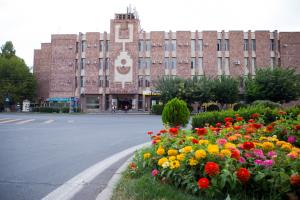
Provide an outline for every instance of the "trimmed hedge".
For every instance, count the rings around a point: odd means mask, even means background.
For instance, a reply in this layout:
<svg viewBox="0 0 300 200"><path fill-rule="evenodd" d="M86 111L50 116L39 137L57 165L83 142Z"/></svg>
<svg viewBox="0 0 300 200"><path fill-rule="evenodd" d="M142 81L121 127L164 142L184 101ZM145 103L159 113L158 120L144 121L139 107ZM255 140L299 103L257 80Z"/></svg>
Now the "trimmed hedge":
<svg viewBox="0 0 300 200"><path fill-rule="evenodd" d="M235 118L235 114L238 114L239 116L244 118L244 120L248 120L250 119L252 114L257 113L261 115L265 123L267 124L272 122L279 118L280 114L278 109L272 109L267 107L259 106L250 106L246 108L242 108L238 111L228 110L217 112L218 111L200 113L196 115L193 116L192 121L192 126L193 128L202 127L206 126L207 124L215 126L214 125L219 122L223 123L224 122L224 118L227 117ZM300 113L300 107L295 107L285 110L286 111L288 116L289 115L294 118Z"/></svg>
<svg viewBox="0 0 300 200"><path fill-rule="evenodd" d="M157 105L153 105L151 108L151 112L152 114L161 115L163 111L164 107L164 105L160 104L155 104Z"/></svg>
<svg viewBox="0 0 300 200"><path fill-rule="evenodd" d="M281 108L282 107L280 103L273 102L269 100L257 100L253 102L252 103L251 105L259 106L268 107L272 109L279 108Z"/></svg>

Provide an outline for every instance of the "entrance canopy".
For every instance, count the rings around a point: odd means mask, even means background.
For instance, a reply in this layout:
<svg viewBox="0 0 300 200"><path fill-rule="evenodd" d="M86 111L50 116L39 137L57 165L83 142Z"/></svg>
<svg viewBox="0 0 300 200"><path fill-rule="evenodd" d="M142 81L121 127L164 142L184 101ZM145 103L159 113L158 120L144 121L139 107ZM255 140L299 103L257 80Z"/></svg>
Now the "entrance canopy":
<svg viewBox="0 0 300 200"><path fill-rule="evenodd" d="M63 102L77 101L80 99L76 97L67 97L69 98L63 97L54 97L52 98L47 98L47 101L50 102L60 102L65 103Z"/></svg>

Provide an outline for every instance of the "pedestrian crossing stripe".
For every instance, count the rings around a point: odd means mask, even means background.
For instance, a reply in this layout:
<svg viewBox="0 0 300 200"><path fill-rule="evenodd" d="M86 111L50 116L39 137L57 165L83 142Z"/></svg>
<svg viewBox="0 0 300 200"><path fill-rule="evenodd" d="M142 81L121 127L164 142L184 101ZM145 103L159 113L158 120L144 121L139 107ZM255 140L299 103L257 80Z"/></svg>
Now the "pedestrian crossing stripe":
<svg viewBox="0 0 300 200"><path fill-rule="evenodd" d="M22 119L8 119L10 120L0 121L0 124L9 123L19 121Z"/></svg>
<svg viewBox="0 0 300 200"><path fill-rule="evenodd" d="M36 120L34 119L28 119L30 120L26 120L15 123L18 124L23 124L28 123Z"/></svg>
<svg viewBox="0 0 300 200"><path fill-rule="evenodd" d="M49 124L55 121L53 119L49 119L51 120L48 120L43 123L48 124Z"/></svg>

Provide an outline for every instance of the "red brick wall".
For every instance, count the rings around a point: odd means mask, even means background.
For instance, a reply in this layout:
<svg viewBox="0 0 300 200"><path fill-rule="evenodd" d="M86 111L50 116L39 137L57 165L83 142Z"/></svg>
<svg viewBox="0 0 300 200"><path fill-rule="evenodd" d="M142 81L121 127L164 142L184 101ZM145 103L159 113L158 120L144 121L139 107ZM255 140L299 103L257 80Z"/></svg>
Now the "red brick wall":
<svg viewBox="0 0 300 200"><path fill-rule="evenodd" d="M203 65L204 75L209 77L213 77L217 75L217 31L203 31Z"/></svg>
<svg viewBox="0 0 300 200"><path fill-rule="evenodd" d="M52 35L51 40L52 47L51 62L50 86L50 97L70 97L74 96L75 86L74 78L75 76L75 66L74 61L76 57L75 50L76 52L76 43L77 35L71 34L62 34L58 35Z"/></svg>
<svg viewBox="0 0 300 200"><path fill-rule="evenodd" d="M164 72L164 63L163 65L164 57L164 32L162 31L152 31L150 34L151 41L152 45L151 52L151 58L152 62L150 72L151 80L154 81L160 78L162 78L165 73ZM158 61L162 61L162 64L160 64ZM153 62L153 61L157 61L154 63ZM155 47L154 45L155 43Z"/></svg>
<svg viewBox="0 0 300 200"><path fill-rule="evenodd" d="M243 75L244 73L243 66L244 68L244 33L241 31L230 31L229 34L229 44L230 42L229 53L230 55L229 60L230 64L229 65L230 75L234 77L237 77ZM241 64L236 64L237 61L241 62L239 63Z"/></svg>
<svg viewBox="0 0 300 200"><path fill-rule="evenodd" d="M176 34L176 47L177 67L177 74L175 74L179 77L186 78L190 78L191 76L191 32L189 31L177 31Z"/></svg>
<svg viewBox="0 0 300 200"><path fill-rule="evenodd" d="M269 31L255 31L256 47L256 64L257 68L270 67L270 35Z"/></svg>
<svg viewBox="0 0 300 200"><path fill-rule="evenodd" d="M298 74L300 74L300 32L281 32L279 33L280 43L280 49L281 63L282 67L286 67L284 68L290 67L295 69Z"/></svg>

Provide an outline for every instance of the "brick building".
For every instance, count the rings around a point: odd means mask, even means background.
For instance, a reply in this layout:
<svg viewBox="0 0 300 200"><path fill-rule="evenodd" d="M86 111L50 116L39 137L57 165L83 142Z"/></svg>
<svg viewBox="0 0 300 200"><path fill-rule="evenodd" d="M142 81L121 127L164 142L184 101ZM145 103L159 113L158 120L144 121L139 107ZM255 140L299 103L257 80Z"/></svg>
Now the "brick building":
<svg viewBox="0 0 300 200"><path fill-rule="evenodd" d="M153 85L154 81L165 76L176 76L186 78L206 76L230 75L236 77L250 74L255 75L255 68L282 66L282 67L294 67L300 74L300 32L254 31L231 31L227 32L207 31L178 31L174 32L154 31L148 32L142 31L137 14L130 11L124 14L115 14L115 18L110 21L110 33L88 32L84 34L56 34L51 36L51 43L42 43L40 50L34 50L34 73L38 81L38 96L40 101L45 101L51 99L67 99L73 97L79 98L83 111L90 112L97 112L111 109L113 105L120 109L127 107L133 109L149 110L150 106L157 101Z"/></svg>

